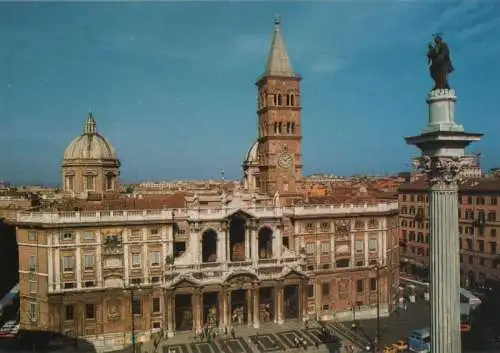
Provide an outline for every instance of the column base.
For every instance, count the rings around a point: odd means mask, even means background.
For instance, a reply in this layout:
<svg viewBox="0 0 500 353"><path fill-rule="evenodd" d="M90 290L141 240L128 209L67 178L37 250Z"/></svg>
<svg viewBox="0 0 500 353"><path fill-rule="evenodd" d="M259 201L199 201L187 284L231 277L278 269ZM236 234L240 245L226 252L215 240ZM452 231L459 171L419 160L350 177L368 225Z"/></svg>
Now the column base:
<svg viewBox="0 0 500 353"><path fill-rule="evenodd" d="M169 338L173 338L175 336L175 332L170 330L168 330L167 333L167 337Z"/></svg>
<svg viewBox="0 0 500 353"><path fill-rule="evenodd" d="M255 329L259 329L260 327L260 323L253 323L253 328Z"/></svg>
<svg viewBox="0 0 500 353"><path fill-rule="evenodd" d="M284 324L284 320L277 320L276 324L277 323L279 325L283 325Z"/></svg>

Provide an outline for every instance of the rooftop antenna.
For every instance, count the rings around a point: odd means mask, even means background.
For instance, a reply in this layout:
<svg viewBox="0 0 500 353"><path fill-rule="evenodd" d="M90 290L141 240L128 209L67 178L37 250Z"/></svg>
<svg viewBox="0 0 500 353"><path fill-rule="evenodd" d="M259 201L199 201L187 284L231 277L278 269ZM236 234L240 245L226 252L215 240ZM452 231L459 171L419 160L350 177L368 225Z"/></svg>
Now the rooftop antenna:
<svg viewBox="0 0 500 353"><path fill-rule="evenodd" d="M225 171L223 170L221 170L221 179L224 183L225 179Z"/></svg>

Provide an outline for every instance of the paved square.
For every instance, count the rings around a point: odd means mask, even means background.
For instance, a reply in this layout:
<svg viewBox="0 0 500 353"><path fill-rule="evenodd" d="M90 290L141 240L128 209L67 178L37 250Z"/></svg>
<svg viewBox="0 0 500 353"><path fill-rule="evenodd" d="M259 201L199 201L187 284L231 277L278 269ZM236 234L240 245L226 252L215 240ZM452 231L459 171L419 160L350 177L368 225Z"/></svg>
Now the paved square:
<svg viewBox="0 0 500 353"><path fill-rule="evenodd" d="M274 334L289 348L295 348L297 347L295 341L296 337L300 340L305 340L305 341L308 346L312 346L314 343L311 339L311 338L306 336L299 331L295 330L290 330L288 331L278 332Z"/></svg>
<svg viewBox="0 0 500 353"><path fill-rule="evenodd" d="M250 337L250 338L255 345L258 350L262 353L276 352L286 349L283 346L273 334L257 334L259 335L254 335Z"/></svg>
<svg viewBox="0 0 500 353"><path fill-rule="evenodd" d="M163 353L189 353L188 350L187 345L185 344L179 344L175 345L162 346L163 351Z"/></svg>
<svg viewBox="0 0 500 353"><path fill-rule="evenodd" d="M252 349L250 347L244 338L240 337L233 339L226 339L220 340L218 341L219 345L224 353L253 353Z"/></svg>
<svg viewBox="0 0 500 353"><path fill-rule="evenodd" d="M303 330L304 334L305 333L314 340L314 343L318 343L322 344L333 343L338 342L339 339L335 336L324 335L321 330L320 328L308 328Z"/></svg>
<svg viewBox="0 0 500 353"><path fill-rule="evenodd" d="M190 343L191 352L194 353L219 353L220 351L213 341L209 342L200 342Z"/></svg>

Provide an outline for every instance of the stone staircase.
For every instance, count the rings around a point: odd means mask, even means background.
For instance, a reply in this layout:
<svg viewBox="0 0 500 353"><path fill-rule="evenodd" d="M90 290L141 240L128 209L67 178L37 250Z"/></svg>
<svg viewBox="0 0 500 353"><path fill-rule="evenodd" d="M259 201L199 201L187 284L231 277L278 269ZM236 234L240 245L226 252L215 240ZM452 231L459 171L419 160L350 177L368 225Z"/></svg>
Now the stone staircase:
<svg viewBox="0 0 500 353"><path fill-rule="evenodd" d="M353 331L351 328L347 327L344 323L340 322L328 322L327 327L331 329L335 335L349 342L354 345L355 345L364 350L368 347L372 347L373 343L364 335Z"/></svg>

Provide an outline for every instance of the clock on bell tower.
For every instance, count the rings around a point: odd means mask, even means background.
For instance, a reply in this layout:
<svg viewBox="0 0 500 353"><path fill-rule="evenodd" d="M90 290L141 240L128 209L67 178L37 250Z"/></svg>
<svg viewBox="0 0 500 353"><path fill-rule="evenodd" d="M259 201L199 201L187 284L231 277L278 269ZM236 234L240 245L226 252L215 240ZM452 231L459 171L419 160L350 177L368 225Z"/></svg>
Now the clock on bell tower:
<svg viewBox="0 0 500 353"><path fill-rule="evenodd" d="M300 87L301 77L293 71L289 57L282 37L279 18L274 23L274 33L265 71L256 84L258 91L258 125L259 129L258 146L259 164L258 184L261 192L272 195L278 192L284 196L298 193L300 181L302 176L301 147L301 120Z"/></svg>

